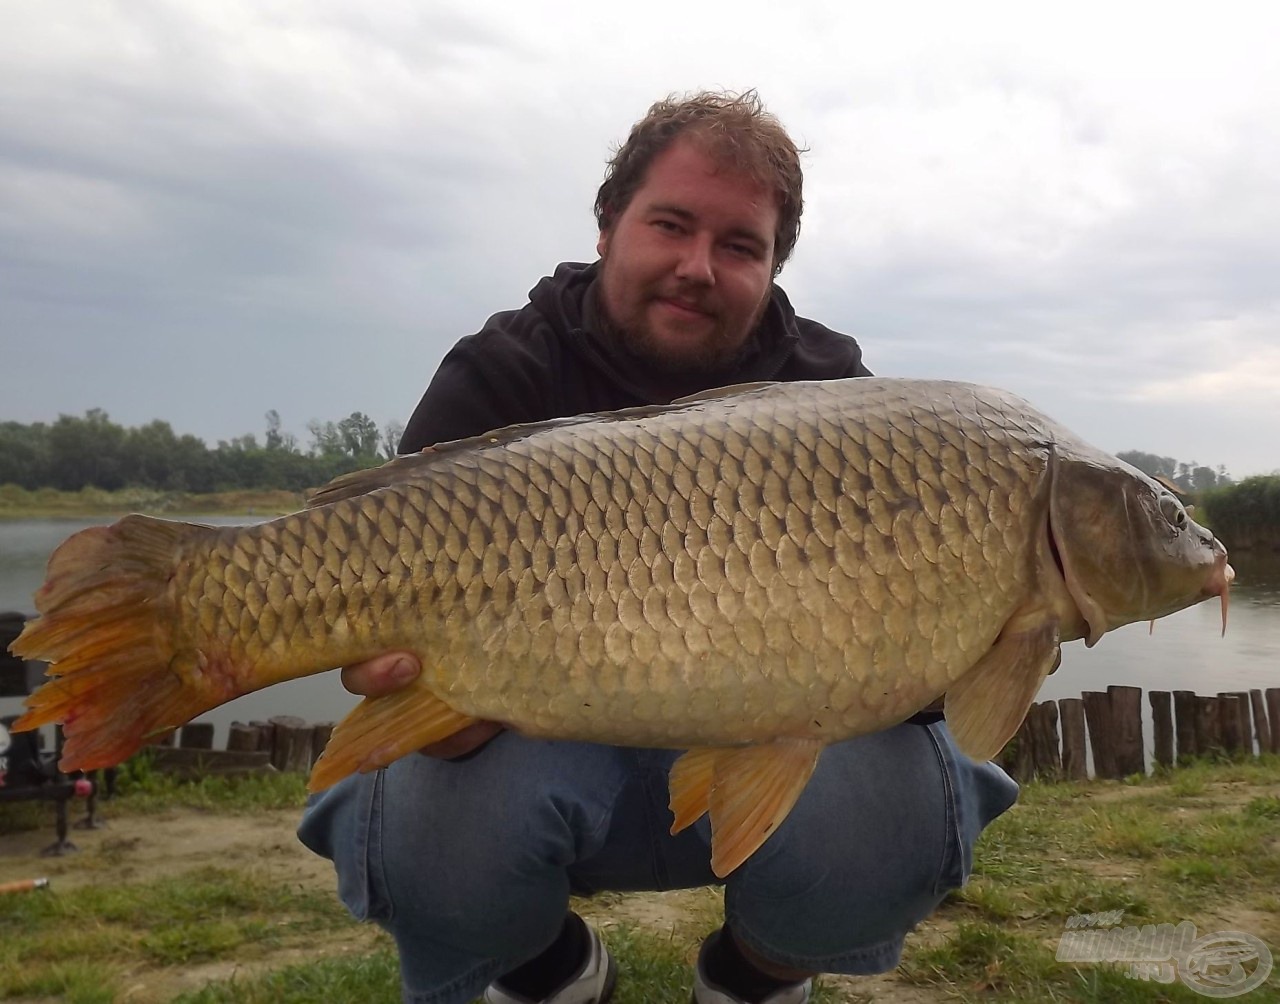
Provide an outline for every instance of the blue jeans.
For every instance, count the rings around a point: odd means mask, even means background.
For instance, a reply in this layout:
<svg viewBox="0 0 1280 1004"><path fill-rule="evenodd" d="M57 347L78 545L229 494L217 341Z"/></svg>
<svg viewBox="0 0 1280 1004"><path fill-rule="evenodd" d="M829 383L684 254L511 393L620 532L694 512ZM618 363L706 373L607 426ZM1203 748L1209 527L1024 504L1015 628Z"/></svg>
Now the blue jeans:
<svg viewBox="0 0 1280 1004"><path fill-rule="evenodd" d="M375 921L392 933L398 946L405 1000L419 1004L463 1004L492 980L542 951L558 934L571 894L698 887L718 883L709 866L710 827L706 817L674 838L669 832L667 772L679 752L533 740L507 731L470 759L450 763L412 754L375 773L349 778L310 801L298 833L304 845L335 862L340 898L357 919ZM957 751L944 724L908 724L830 746L788 818L757 852L723 881L726 918L737 940L778 965L819 972L862 974L886 971L897 965L905 935L970 875L974 842L983 828L1015 801L1018 786L994 764L974 764Z"/></svg>

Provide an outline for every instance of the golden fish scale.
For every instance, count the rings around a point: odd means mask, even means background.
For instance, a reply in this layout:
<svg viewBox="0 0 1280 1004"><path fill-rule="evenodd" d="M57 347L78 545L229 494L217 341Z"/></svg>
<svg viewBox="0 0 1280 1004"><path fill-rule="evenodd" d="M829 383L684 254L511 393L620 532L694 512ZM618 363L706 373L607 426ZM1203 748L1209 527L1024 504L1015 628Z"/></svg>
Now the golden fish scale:
<svg viewBox="0 0 1280 1004"><path fill-rule="evenodd" d="M212 652L211 638L233 638L226 662L263 680L317 651L342 664L399 646L423 653L430 687L459 711L518 725L526 732L646 745L703 745L785 735L843 737L907 715L937 695L985 652L1032 582L1035 535L1043 526L1043 452L1028 448L1044 430L1003 410L1001 397L978 398L961 412L930 407L886 389L851 402L838 383L759 395L750 410L715 398L699 404L696 423L683 411L541 432L499 447L443 450L429 482L405 483L255 527L220 532L212 557L192 556L173 583L184 621L198 626L196 647ZM226 666L206 658L192 664L215 678Z"/></svg>

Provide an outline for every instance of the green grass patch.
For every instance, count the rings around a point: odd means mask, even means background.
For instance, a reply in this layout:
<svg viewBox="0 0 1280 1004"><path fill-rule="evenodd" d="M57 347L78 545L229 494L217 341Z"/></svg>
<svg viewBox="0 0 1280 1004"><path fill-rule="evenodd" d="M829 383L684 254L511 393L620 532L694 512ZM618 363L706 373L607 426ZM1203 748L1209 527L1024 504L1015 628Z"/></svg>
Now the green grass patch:
<svg viewBox="0 0 1280 1004"><path fill-rule="evenodd" d="M250 979L238 978L211 984L199 991L177 997L174 1004L310 1004L322 1000L329 1004L393 1004L401 999L396 955L389 947L357 958L329 958L302 965L294 965ZM660 935L629 925L610 925L601 932L618 965L618 980L612 1004L688 1004L692 987L692 967L698 947L697 940ZM833 1004L843 998L819 983L812 1000L817 1004Z"/></svg>
<svg viewBox="0 0 1280 1004"><path fill-rule="evenodd" d="M109 804L129 812L144 813L186 808L232 813L248 813L266 810L303 808L307 797L307 776L299 772L280 772L253 774L238 777L209 775L196 779L184 779L154 770L148 751L144 750L121 765L117 778L118 799Z"/></svg>
<svg viewBox="0 0 1280 1004"><path fill-rule="evenodd" d="M209 493L193 493L136 487L110 491L89 487L76 491L63 491L51 488L29 489L10 483L0 485L0 519L69 518L122 515L137 512L177 517L207 514L275 516L297 511L305 505L305 493L282 490L233 490Z"/></svg>
<svg viewBox="0 0 1280 1004"><path fill-rule="evenodd" d="M1036 936L989 923L962 923L940 944L911 952L899 970L909 981L938 989L948 998L961 1001L996 1000L1018 1004L1043 1004L1048 1001L1094 1004L1147 1004L1154 1000L1173 1002L1201 1002L1205 998L1182 985L1157 985L1133 979L1115 964L1082 965L1057 962L1053 948Z"/></svg>
<svg viewBox="0 0 1280 1004"><path fill-rule="evenodd" d="M196 992L184 994L174 998L174 1004L311 1004L321 1001L331 1004L398 1004L401 1000L397 955L392 948L383 947L370 954L353 958L325 958L303 964L292 965L255 978L239 978L213 983Z"/></svg>
<svg viewBox="0 0 1280 1004"><path fill-rule="evenodd" d="M64 893L52 891L0 898L0 996L52 993L31 988L58 984L68 1000L82 983L86 990L114 986L119 973L133 964L170 965L213 959L259 955L288 939L337 928L352 923L331 893L267 881L239 870L203 868L177 876L136 884L78 887Z"/></svg>
<svg viewBox="0 0 1280 1004"><path fill-rule="evenodd" d="M1249 763L1203 762L1135 783L1027 784L1017 805L988 828L976 850L974 875L909 942L896 980L914 985L938 1000L1118 1002L1202 1000L1183 985L1165 986L1130 979L1113 966L1059 963L1053 954L1072 914L1119 912L1121 926L1192 921L1203 934L1239 926L1280 948L1280 886L1280 757ZM351 942L356 926L334 896L331 882L300 887L244 868L198 868L170 878L55 887L40 893L0 897L0 995L84 1002L111 1001L158 973L220 960L243 964L240 975L178 998L181 1002L379 1002L399 1000L397 963L391 940L362 931L359 938L374 948L341 956L324 946ZM672 922L649 927L626 920L626 896L606 893L578 906L600 924L620 967L617 1004L687 1002L699 940L720 922L718 896L691 896ZM121 797L104 808L114 818L182 807L229 814L301 807L306 793L301 775L275 775L183 782L157 773L141 758L121 772ZM131 844L113 845L108 832L93 853L63 860L99 879L115 864L128 865ZM864 1001L856 988L819 981L818 1002ZM1261 988L1248 999L1270 999ZM881 998L894 1000L891 982Z"/></svg>
<svg viewBox="0 0 1280 1004"><path fill-rule="evenodd" d="M1115 967L1058 963L1053 953L1071 915L1122 911L1122 926L1194 921L1202 934L1225 928L1222 918L1243 910L1253 917L1275 917L1280 910L1280 758L1266 757L1251 762L1203 761L1125 786L1101 782L1026 785L1018 804L985 832L975 855L975 873L968 886L951 897L939 915L954 922L941 939L909 940L901 975L911 982L935 988L944 998L962 1000L1122 1002L1155 1000L1192 1001L1204 999L1179 983L1173 988L1134 980ZM1280 924L1250 932L1276 945Z"/></svg>

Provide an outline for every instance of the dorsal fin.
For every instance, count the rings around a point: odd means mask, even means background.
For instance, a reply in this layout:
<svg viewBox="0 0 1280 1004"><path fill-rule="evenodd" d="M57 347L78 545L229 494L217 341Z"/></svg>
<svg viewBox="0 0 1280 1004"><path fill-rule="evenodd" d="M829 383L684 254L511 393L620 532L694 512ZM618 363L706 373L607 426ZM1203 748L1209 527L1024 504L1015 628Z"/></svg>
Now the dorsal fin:
<svg viewBox="0 0 1280 1004"><path fill-rule="evenodd" d="M476 436L436 444L416 453L399 456L379 466L341 475L315 491L306 501L307 508L315 508L365 494L381 488L426 479L442 457L460 452L519 441L540 432L594 420L598 415L580 415L532 423L510 425Z"/></svg>
<svg viewBox="0 0 1280 1004"><path fill-rule="evenodd" d="M698 392L675 399L671 403L670 407L674 407L735 396L743 395L775 386L779 381L755 381L718 387Z"/></svg>
<svg viewBox="0 0 1280 1004"><path fill-rule="evenodd" d="M380 466L339 476L310 495L306 503L307 508L319 507L395 485L429 478L434 467L441 457L464 451L514 443L540 433L587 423L606 421L633 421L703 402L775 387L776 382L755 382L715 388L677 399L669 404L650 404L607 412L595 412L535 422L509 425L477 436L436 444L419 453L400 456Z"/></svg>

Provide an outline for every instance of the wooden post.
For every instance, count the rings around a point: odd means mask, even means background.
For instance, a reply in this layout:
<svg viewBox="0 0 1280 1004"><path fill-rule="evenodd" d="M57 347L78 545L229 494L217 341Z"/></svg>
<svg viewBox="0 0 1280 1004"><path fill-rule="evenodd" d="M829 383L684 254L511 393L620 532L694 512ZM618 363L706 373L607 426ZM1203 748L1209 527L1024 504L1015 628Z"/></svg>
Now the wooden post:
<svg viewBox="0 0 1280 1004"><path fill-rule="evenodd" d="M193 723L182 726L178 744L180 748L209 750L213 748L214 733L215 729L212 723Z"/></svg>
<svg viewBox="0 0 1280 1004"><path fill-rule="evenodd" d="M1153 721L1153 732L1154 760L1157 765L1170 768L1174 762L1174 738L1171 697L1170 692L1150 691L1148 695Z"/></svg>
<svg viewBox="0 0 1280 1004"><path fill-rule="evenodd" d="M259 750L259 729L255 726L233 721L229 727L226 749L230 751L237 751L252 752Z"/></svg>
<svg viewBox="0 0 1280 1004"><path fill-rule="evenodd" d="M1195 728L1197 756L1208 756L1222 751L1218 719L1218 700L1213 697L1196 695L1196 711Z"/></svg>
<svg viewBox="0 0 1280 1004"><path fill-rule="evenodd" d="M1111 708L1108 694L1100 692L1083 692L1082 697L1088 728L1089 742L1093 758L1095 778L1117 778L1112 742L1113 734L1111 723Z"/></svg>
<svg viewBox="0 0 1280 1004"><path fill-rule="evenodd" d="M1268 712L1271 737L1270 752L1280 754L1280 688L1268 688L1264 694Z"/></svg>
<svg viewBox="0 0 1280 1004"><path fill-rule="evenodd" d="M258 729L258 750L272 751L274 746L274 727L269 721L253 720L248 724L252 727Z"/></svg>
<svg viewBox="0 0 1280 1004"><path fill-rule="evenodd" d="M1240 718L1238 708L1238 698L1235 694L1223 692L1217 695L1219 732L1222 750L1230 756L1237 756L1243 748L1240 732Z"/></svg>
<svg viewBox="0 0 1280 1004"><path fill-rule="evenodd" d="M1237 708L1241 738L1241 752L1247 757L1253 757L1253 727L1250 695L1246 690L1233 694L1237 699Z"/></svg>
<svg viewBox="0 0 1280 1004"><path fill-rule="evenodd" d="M1255 732L1258 745L1258 755L1264 755L1272 749L1272 734L1264 701L1263 692L1259 689L1253 689L1249 692L1253 715Z"/></svg>
<svg viewBox="0 0 1280 1004"><path fill-rule="evenodd" d="M1062 775L1062 766L1061 749L1058 726L1058 707L1055 701L1045 701L1038 706L1043 756L1042 764L1047 776L1055 780L1060 779Z"/></svg>
<svg viewBox="0 0 1280 1004"><path fill-rule="evenodd" d="M1034 772L1034 766L1030 720L1032 715L1028 713L1015 735L1004 748L999 757L1000 766L1012 777L1020 783L1030 780Z"/></svg>
<svg viewBox="0 0 1280 1004"><path fill-rule="evenodd" d="M1087 780L1085 725L1085 714L1082 700L1078 698L1066 698L1059 701L1062 737L1062 765L1064 776L1070 780Z"/></svg>
<svg viewBox="0 0 1280 1004"><path fill-rule="evenodd" d="M1109 686L1107 692L1111 707L1111 723L1115 733L1114 750L1116 777L1146 773L1146 766L1142 722L1141 688L1125 686Z"/></svg>
<svg viewBox="0 0 1280 1004"><path fill-rule="evenodd" d="M1195 726L1196 712L1196 695L1191 691L1180 690L1173 692L1173 699L1176 723L1177 757L1179 762L1197 755Z"/></svg>
<svg viewBox="0 0 1280 1004"><path fill-rule="evenodd" d="M310 766L314 766L328 742L334 727L334 722L316 723L312 731L312 742Z"/></svg>
<svg viewBox="0 0 1280 1004"><path fill-rule="evenodd" d="M295 716L275 716L269 720L274 729L271 764L281 771L297 771L304 772L309 769L311 760L312 728L302 719Z"/></svg>
<svg viewBox="0 0 1280 1004"><path fill-rule="evenodd" d="M1041 704L1033 703L1028 710L1024 723L1026 730L1030 755L1030 777L1047 778L1047 766L1046 762L1048 755L1047 745L1043 733L1043 722L1041 716Z"/></svg>

